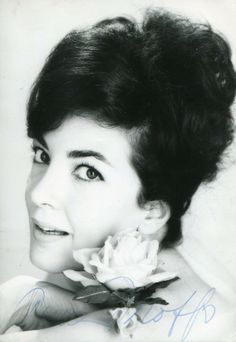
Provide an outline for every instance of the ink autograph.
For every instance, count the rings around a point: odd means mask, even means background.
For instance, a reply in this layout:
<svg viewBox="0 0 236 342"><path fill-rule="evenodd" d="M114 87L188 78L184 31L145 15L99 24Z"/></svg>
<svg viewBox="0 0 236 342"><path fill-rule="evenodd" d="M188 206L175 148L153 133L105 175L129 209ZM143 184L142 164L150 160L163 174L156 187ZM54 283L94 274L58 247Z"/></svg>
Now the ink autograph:
<svg viewBox="0 0 236 342"><path fill-rule="evenodd" d="M196 305L193 310L189 311L187 307L198 293L195 290L186 300L183 304L177 307L173 308L167 308L160 305L159 311L157 313L155 307L155 314L153 310L154 305L150 305L147 310L142 317L138 317L142 324L155 323L160 323L162 319L168 315L171 317L171 322L169 328L167 332L167 336L170 337L176 332L178 324L181 318L186 318L186 324L184 327L181 338L181 341L185 341L189 336L194 325L199 317L200 312L204 314L200 316L204 325L205 324L209 323L213 318L216 312L215 306L210 302L213 297L215 293L215 288L210 288ZM28 311L27 315L33 314L39 310L47 310L47 306L45 304L45 292L43 288L37 287L28 292L21 300L19 304L25 300L32 301L33 304ZM67 324L72 326L84 322L88 322L103 325L109 328L108 324L97 321L96 320L86 319L82 316L78 318L66 323ZM127 318L126 317L123 323L125 324L132 319L133 315ZM37 294L37 301L31 300L36 298L36 292Z"/></svg>
<svg viewBox="0 0 236 342"><path fill-rule="evenodd" d="M142 323L145 324L152 322L156 323L161 321L165 314L172 314L173 318L168 331L168 338L174 333L174 328L176 327L177 323L181 317L188 317L187 323L184 329L182 336L181 341L185 341L189 335L194 324L197 319L198 315L202 312L204 313L204 318L203 323L207 324L212 320L215 314L216 310L215 306L209 303L215 293L215 289L211 288L203 297L192 311L185 310L187 305L193 299L197 292L198 291L194 291L190 297L181 305L173 309L166 309L161 306L159 312L155 314L148 319L147 317L150 313L153 308L153 305L149 308L142 318ZM124 323L125 323L132 318L130 316Z"/></svg>

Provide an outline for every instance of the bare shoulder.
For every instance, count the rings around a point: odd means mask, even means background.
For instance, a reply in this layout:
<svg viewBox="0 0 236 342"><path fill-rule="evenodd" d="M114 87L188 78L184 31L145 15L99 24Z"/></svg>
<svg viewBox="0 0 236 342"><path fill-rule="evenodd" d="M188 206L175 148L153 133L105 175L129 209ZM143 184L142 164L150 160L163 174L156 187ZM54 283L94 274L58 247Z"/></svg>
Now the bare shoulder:
<svg viewBox="0 0 236 342"><path fill-rule="evenodd" d="M138 314L141 322L138 328L134 332L132 341L206 341L206 336L208 341L225 341L236 333L235 325L236 317L236 311L233 305L216 292L218 291L207 284L192 270L184 259L174 250L165 251L160 255L165 265L165 269L176 272L180 279L165 289L160 289L155 295L164 299L170 304L166 305L144 305L138 309Z"/></svg>

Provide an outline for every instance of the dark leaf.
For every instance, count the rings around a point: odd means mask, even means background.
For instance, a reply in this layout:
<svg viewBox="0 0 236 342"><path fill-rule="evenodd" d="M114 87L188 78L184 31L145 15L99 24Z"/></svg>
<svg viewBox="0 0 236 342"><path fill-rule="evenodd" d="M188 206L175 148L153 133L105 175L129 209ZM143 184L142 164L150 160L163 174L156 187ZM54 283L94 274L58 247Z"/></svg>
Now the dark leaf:
<svg viewBox="0 0 236 342"><path fill-rule="evenodd" d="M120 290L119 291L127 293L131 295L140 294L138 293L145 291L150 288L151 294L158 288L164 288L168 286L172 283L181 278L177 277L174 277L174 278L167 280L159 282L153 283L148 284L148 285L135 288L127 288Z"/></svg>
<svg viewBox="0 0 236 342"><path fill-rule="evenodd" d="M176 277L165 281L149 284L148 285L136 288L132 288L122 289L114 291L109 290L106 286L102 284L100 285L83 287L77 291L76 295L74 299L84 302L92 304L97 304L100 308L117 307L132 307L139 303L154 304L158 304L167 305L168 303L163 299L159 297L153 298L150 296L159 288L165 288L173 282L179 279L179 277Z"/></svg>
<svg viewBox="0 0 236 342"><path fill-rule="evenodd" d="M83 302L93 304L98 304L106 302L109 297L111 296L111 292L105 287L102 285L94 286L90 285L90 286L85 287L77 291L76 295L73 299L82 301Z"/></svg>
<svg viewBox="0 0 236 342"><path fill-rule="evenodd" d="M146 299L144 298L149 297L157 290L155 289L161 288L165 288L171 284L179 279L179 277L177 277L164 281L155 283L146 285L143 290L138 294L140 294L139 298Z"/></svg>
<svg viewBox="0 0 236 342"><path fill-rule="evenodd" d="M125 306L125 302L122 300L116 297L112 294L106 301L103 305L103 307L110 308L119 307L123 307Z"/></svg>
<svg viewBox="0 0 236 342"><path fill-rule="evenodd" d="M150 305L153 304L157 304L168 305L169 303L163 299L159 297L153 298L149 297L151 298L147 298L143 300L137 301L136 304L146 304Z"/></svg>

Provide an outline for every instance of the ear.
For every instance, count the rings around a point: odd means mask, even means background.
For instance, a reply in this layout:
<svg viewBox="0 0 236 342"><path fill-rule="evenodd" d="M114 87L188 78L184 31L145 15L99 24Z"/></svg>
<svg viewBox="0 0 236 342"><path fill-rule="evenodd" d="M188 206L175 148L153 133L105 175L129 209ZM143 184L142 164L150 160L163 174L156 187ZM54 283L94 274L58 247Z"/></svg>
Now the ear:
<svg viewBox="0 0 236 342"><path fill-rule="evenodd" d="M162 228L167 222L169 219L171 214L169 205L166 203L162 201L150 201L145 205L146 215L146 216L141 224L140 223L139 230L144 234L152 234L156 232Z"/></svg>

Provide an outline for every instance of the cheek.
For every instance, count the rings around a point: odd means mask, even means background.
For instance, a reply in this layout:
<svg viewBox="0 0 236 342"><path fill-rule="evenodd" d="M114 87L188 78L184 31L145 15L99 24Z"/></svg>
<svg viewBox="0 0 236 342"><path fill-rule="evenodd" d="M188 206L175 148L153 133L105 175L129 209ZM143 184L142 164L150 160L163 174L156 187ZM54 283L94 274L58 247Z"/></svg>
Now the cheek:
<svg viewBox="0 0 236 342"><path fill-rule="evenodd" d="M118 201L114 195L110 193L109 189L105 187L101 187L94 185L88 185L87 188L82 188L71 197L67 207L67 215L70 222L74 227L84 227L102 224L107 218L107 213L116 212L117 206Z"/></svg>
<svg viewBox="0 0 236 342"><path fill-rule="evenodd" d="M47 272L60 272L66 269L71 268L76 268L77 264L73 258L72 251L72 240L69 236L66 240L57 241L57 243L50 244L50 248L46 245L39 243L32 238L30 248L30 258L32 263L39 268Z"/></svg>
<svg viewBox="0 0 236 342"><path fill-rule="evenodd" d="M81 221L82 217L85 221L89 220L90 221L94 218L100 217L101 220L106 219L108 217L115 217L120 216L121 212L126 208L133 208L137 207L136 200L136 194L128 188L128 190L118 185L112 187L108 185L102 184L96 185L92 184L83 187L81 186L71 197L68 203L68 216L77 220Z"/></svg>
<svg viewBox="0 0 236 342"><path fill-rule="evenodd" d="M35 165L32 165L32 168L28 177L26 185L25 194L25 200L28 208L29 207L31 206L32 198L31 200L32 192L33 192L35 188L43 177L45 170L41 169L35 167Z"/></svg>
<svg viewBox="0 0 236 342"><path fill-rule="evenodd" d="M28 211L30 210L32 204L31 195L32 191L34 187L34 184L32 180L32 175L30 174L27 180L25 191L25 200Z"/></svg>
<svg viewBox="0 0 236 342"><path fill-rule="evenodd" d="M74 241L77 247L97 246L101 242L110 234L114 234L118 230L126 228L135 228L140 220L140 216L141 212L137 204L136 195L137 191L133 191L128 187L124 188L120 186L113 187L103 186L99 186L89 185L91 188L81 189L79 193L75 193L68 204L67 217L71 225L74 232Z"/></svg>

